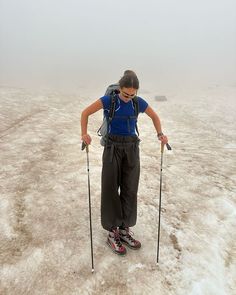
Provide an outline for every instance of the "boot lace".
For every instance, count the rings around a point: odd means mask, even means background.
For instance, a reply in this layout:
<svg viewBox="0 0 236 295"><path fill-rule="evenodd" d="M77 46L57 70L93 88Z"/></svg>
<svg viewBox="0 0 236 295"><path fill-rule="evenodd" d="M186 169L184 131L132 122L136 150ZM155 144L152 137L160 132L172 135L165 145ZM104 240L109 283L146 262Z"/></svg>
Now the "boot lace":
<svg viewBox="0 0 236 295"><path fill-rule="evenodd" d="M120 240L119 231L120 230L116 229L111 231L114 233L114 238L115 242L118 247L122 247L122 244Z"/></svg>
<svg viewBox="0 0 236 295"><path fill-rule="evenodd" d="M136 243L136 240L131 236L135 234L133 232L128 229L130 228L125 228L126 233L126 237L133 243Z"/></svg>

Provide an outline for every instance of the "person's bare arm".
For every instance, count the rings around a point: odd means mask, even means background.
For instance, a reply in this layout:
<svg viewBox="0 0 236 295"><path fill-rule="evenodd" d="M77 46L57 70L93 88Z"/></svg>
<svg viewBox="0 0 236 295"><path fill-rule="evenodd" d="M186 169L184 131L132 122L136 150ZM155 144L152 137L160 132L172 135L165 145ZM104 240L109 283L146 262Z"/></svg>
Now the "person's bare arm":
<svg viewBox="0 0 236 295"><path fill-rule="evenodd" d="M149 105L145 111L146 114L152 119L153 123L154 126L157 132L158 133L162 133L161 123L159 118L156 112L155 112Z"/></svg>
<svg viewBox="0 0 236 295"><path fill-rule="evenodd" d="M161 122L159 117L155 111L154 111L149 105L145 111L146 114L152 119L154 127L155 127L157 133L158 139L162 141L165 145L168 141L167 137L162 133L162 131Z"/></svg>
<svg viewBox="0 0 236 295"><path fill-rule="evenodd" d="M91 143L91 138L90 136L87 132L88 121L88 117L92 114L98 111L103 108L103 105L101 99L99 99L93 103L83 110L82 114L81 115L81 139L82 139L84 143L89 144Z"/></svg>

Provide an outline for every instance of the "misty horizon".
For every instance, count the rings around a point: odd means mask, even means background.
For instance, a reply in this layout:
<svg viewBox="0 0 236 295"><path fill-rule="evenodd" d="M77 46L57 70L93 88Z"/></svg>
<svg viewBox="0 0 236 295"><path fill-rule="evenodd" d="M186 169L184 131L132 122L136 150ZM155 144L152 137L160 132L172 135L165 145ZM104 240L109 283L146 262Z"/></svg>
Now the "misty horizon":
<svg viewBox="0 0 236 295"><path fill-rule="evenodd" d="M103 89L108 84L117 81L125 69L133 69L137 74L143 88L151 88L176 85L221 83L236 86L236 2L231 0L225 1L201 1L194 3L184 0L178 2L170 1L161 1L137 2L133 0L127 1L122 0L116 5L107 0L103 0L98 2L90 1L36 1L25 0L21 1L13 1L0 0L0 50L1 54L0 63L0 85L42 88L73 90L86 88Z"/></svg>

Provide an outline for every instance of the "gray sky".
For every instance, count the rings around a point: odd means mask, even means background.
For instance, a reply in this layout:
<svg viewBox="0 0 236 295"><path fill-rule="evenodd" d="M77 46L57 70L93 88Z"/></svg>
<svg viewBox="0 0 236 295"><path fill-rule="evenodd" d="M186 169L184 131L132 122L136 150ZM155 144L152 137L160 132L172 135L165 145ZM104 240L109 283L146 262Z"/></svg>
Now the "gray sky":
<svg viewBox="0 0 236 295"><path fill-rule="evenodd" d="M222 83L230 85L236 83L236 0L162 0L122 0L118 1L106 0L13 0L0 0L0 84L27 87L49 87L55 89L78 89L84 87L93 87L97 89L104 89L105 85L118 80L125 69L132 69L136 71L141 81L141 86L147 87L182 84Z"/></svg>

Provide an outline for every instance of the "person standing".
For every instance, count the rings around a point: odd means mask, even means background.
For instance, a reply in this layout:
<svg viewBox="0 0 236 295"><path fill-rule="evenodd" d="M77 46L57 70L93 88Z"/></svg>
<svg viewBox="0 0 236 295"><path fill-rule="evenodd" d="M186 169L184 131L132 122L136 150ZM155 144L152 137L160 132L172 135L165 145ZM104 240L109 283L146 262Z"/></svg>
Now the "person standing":
<svg viewBox="0 0 236 295"><path fill-rule="evenodd" d="M115 103L114 116L108 127L108 132L102 158L103 166L102 165L101 198L101 223L103 228L108 231L107 244L116 254L125 255L126 251L125 245L132 249L136 250L141 248L141 242L134 238L130 228L136 224L137 216L137 199L140 171L139 146L140 141L137 134L137 119L135 112L134 100L136 99L139 113L145 113L152 121L156 131L158 139L164 144L168 144L168 138L164 135L162 131L160 118L157 114L145 100L137 95L139 87L139 81L137 75L132 70L126 70L118 83L119 91L115 96ZM87 130L88 120L89 116L102 109L106 118L108 117L111 103L110 95L105 95L84 109L81 115L81 139L87 145L91 144L91 137Z"/></svg>

